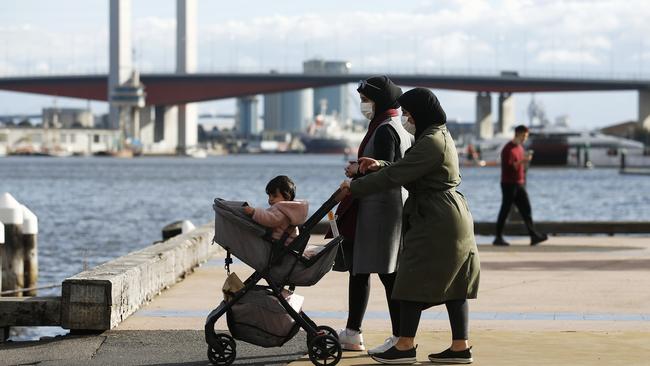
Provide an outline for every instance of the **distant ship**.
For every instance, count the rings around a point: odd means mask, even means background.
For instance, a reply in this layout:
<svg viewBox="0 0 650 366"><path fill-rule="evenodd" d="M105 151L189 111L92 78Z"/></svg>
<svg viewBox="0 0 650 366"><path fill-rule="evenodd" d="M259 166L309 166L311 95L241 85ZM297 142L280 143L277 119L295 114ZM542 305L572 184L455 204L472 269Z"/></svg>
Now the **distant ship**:
<svg viewBox="0 0 650 366"><path fill-rule="evenodd" d="M524 148L534 153L531 165L544 166L605 167L614 167L620 164L621 154L625 153L627 157L636 160L645 159L645 148L643 143L632 140L605 134L599 131L580 130L569 127L568 116L560 116L553 125L548 119L542 105L533 98L528 108L528 112L530 120L530 137ZM506 143L512 139L513 132L502 134L479 142L471 148L476 151L471 158L465 157L464 161L466 165L475 165L482 166L499 164L501 150Z"/></svg>
<svg viewBox="0 0 650 366"><path fill-rule="evenodd" d="M610 167L619 165L621 152L625 151L628 156L644 156L644 143L619 137L607 135L597 131L584 131L574 130L564 126L545 126L531 129L531 137L527 147L534 151L533 165L586 166L606 166Z"/></svg>
<svg viewBox="0 0 650 366"><path fill-rule="evenodd" d="M356 154L358 147L366 133L365 129L359 127L355 129L352 125L344 126L335 116L327 115L318 115L315 119L313 123L309 125L306 132L301 135L301 141L305 147L305 152L310 153L337 154Z"/></svg>

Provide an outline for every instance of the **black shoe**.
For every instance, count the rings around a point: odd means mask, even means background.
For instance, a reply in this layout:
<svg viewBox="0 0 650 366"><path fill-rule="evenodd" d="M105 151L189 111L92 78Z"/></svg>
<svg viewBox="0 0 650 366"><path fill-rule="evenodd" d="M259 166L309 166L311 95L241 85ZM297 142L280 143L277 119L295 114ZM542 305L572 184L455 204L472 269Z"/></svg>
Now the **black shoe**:
<svg viewBox="0 0 650 366"><path fill-rule="evenodd" d="M434 354L430 354L428 357L429 360L434 363L459 364L468 364L473 362L471 347L470 347L465 350L461 351L452 351L450 348L440 353Z"/></svg>
<svg viewBox="0 0 650 366"><path fill-rule="evenodd" d="M510 244L501 237L500 236L495 238L492 244L496 246L509 246Z"/></svg>
<svg viewBox="0 0 650 366"><path fill-rule="evenodd" d="M413 364L417 362L416 355L416 347L409 350L403 351L399 350L394 346L384 352L371 355L371 358L376 361L383 364Z"/></svg>
<svg viewBox="0 0 650 366"><path fill-rule="evenodd" d="M538 245L538 244L547 240L548 240L548 235L546 234L540 234L542 235L538 235L531 237L531 241L530 245L533 246Z"/></svg>

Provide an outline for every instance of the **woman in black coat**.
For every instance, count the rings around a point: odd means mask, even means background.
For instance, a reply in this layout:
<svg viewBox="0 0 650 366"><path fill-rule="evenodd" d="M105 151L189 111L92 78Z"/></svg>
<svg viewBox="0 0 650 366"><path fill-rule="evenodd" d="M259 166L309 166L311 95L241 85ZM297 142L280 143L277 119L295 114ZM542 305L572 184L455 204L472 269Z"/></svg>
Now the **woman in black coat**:
<svg viewBox="0 0 650 366"><path fill-rule="evenodd" d="M349 271L349 312L346 328L339 331L339 338L343 349L360 351L365 350L361 329L362 322L369 298L370 284L370 274L377 273L384 287L390 314L393 332L383 345L369 350L368 353L382 352L396 342L399 325L399 304L391 299L399 249L401 244L401 222L402 208L406 192L399 187L358 199L347 199L342 202L337 211L341 233L346 239L343 245L344 251L344 260L339 260L335 268ZM402 127L399 116L397 99L403 93L387 76L377 76L361 81L358 90L360 98L360 110L370 120L368 130L359 148L358 158L371 158L394 162L400 159L411 144L411 137ZM345 168L346 176L354 179L362 176L355 161Z"/></svg>

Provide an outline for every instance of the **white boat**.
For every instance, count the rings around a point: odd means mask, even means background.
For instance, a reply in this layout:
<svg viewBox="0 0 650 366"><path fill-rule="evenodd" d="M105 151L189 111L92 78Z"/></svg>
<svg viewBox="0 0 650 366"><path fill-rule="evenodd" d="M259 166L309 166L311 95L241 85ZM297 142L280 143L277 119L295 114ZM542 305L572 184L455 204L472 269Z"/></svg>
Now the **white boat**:
<svg viewBox="0 0 650 366"><path fill-rule="evenodd" d="M650 164L650 157L644 157L644 143L628 139L607 135L597 131L578 130L563 126L538 126L530 128L530 138L524 147L535 152L531 165L552 166L563 166L614 167L620 165L620 153L625 152L628 159L637 160L647 160ZM512 137L498 136L491 139L483 140L476 145L480 155L481 165L496 165L500 159L500 153L503 147Z"/></svg>

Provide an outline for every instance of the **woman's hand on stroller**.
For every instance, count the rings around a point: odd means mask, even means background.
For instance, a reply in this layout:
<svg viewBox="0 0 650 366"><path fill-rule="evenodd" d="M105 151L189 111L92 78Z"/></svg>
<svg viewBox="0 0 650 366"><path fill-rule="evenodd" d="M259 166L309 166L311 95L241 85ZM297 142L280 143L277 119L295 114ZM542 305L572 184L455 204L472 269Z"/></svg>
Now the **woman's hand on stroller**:
<svg viewBox="0 0 650 366"><path fill-rule="evenodd" d="M335 198L337 202L341 202L346 196L350 194L350 181L348 180L344 180L341 184L339 188L339 191L335 197Z"/></svg>
<svg viewBox="0 0 650 366"><path fill-rule="evenodd" d="M376 160L371 158L363 157L358 159L359 167L359 171L363 174L365 174L370 171L374 171L378 170L381 166L379 162L379 161Z"/></svg>
<svg viewBox="0 0 650 366"><path fill-rule="evenodd" d="M252 216L254 213L255 209L252 207L248 206L244 206L243 209L244 213L249 216Z"/></svg>
<svg viewBox="0 0 650 366"><path fill-rule="evenodd" d="M359 171L359 164L355 161L349 161L348 165L345 169L345 173L346 177L351 178L352 178L358 175Z"/></svg>

